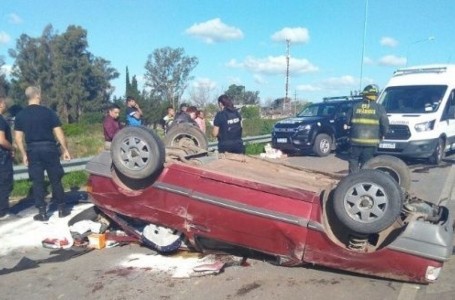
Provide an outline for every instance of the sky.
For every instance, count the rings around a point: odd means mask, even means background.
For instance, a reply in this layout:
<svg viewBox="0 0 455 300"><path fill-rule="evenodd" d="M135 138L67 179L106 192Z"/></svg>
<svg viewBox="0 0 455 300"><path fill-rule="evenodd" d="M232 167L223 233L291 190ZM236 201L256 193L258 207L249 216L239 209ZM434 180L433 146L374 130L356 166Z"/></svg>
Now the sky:
<svg viewBox="0 0 455 300"><path fill-rule="evenodd" d="M199 63L191 74L194 78L189 84L184 98L200 87L210 90L214 99L228 89L231 84L242 85L249 91L258 91L263 105L286 95L286 70L287 40L289 40L289 66L288 95L294 99L316 102L321 101L322 97L346 95L371 83L378 84L381 89L397 68L417 65L455 62L455 27L452 23L455 1L451 0L282 0L192 0L42 0L38 1L20 0L2 0L0 12L0 55L7 62L2 71L8 73L14 62L8 54L8 49L15 48L17 38L24 33L32 37L39 37L47 24L51 24L58 33L64 33L69 25L77 25L87 30L88 34L89 51L96 56L106 58L121 75L111 83L115 86L114 96L124 96L126 66L129 70L130 78L135 75L141 89L144 83L145 64L149 55L156 49L165 47L184 48L185 55L198 57Z"/></svg>

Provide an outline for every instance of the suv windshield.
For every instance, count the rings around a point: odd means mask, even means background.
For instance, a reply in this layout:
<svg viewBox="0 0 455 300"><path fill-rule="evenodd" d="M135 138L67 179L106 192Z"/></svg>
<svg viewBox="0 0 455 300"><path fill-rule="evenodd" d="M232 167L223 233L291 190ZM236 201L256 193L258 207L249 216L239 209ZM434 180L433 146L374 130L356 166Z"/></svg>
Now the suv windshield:
<svg viewBox="0 0 455 300"><path fill-rule="evenodd" d="M336 112L337 106L334 104L330 104L322 103L320 104L315 104L307 106L306 108L297 115L297 117L302 117L327 116L331 116Z"/></svg>
<svg viewBox="0 0 455 300"><path fill-rule="evenodd" d="M378 102L383 105L387 113L430 113L438 110L442 98L447 88L445 85L418 85L414 86L403 86L389 87L382 93Z"/></svg>

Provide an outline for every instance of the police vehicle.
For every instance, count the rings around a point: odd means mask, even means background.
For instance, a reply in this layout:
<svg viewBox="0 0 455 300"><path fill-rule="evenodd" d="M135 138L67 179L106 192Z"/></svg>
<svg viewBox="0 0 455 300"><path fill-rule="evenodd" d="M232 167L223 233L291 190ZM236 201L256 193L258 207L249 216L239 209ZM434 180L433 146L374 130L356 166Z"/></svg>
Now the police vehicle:
<svg viewBox="0 0 455 300"><path fill-rule="evenodd" d="M329 155L331 151L348 144L348 129L345 128L347 112L352 108L354 104L362 101L362 96L340 96L338 97L329 97L323 98L323 102L312 104L306 107L295 117L282 120L276 123L272 131L272 146L286 153L295 153L312 152L321 157Z"/></svg>

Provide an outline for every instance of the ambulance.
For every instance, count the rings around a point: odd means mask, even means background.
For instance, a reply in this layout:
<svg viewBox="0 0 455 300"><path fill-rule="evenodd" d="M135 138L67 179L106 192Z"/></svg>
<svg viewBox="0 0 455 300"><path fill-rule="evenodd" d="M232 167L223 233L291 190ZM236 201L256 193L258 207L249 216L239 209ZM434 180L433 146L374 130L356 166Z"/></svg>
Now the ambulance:
<svg viewBox="0 0 455 300"><path fill-rule="evenodd" d="M387 154L407 158L425 158L432 164L441 164L446 152L455 149L455 65L429 65L404 68L396 70L379 97L378 101L386 109L390 125L389 130L377 148L377 154Z"/></svg>

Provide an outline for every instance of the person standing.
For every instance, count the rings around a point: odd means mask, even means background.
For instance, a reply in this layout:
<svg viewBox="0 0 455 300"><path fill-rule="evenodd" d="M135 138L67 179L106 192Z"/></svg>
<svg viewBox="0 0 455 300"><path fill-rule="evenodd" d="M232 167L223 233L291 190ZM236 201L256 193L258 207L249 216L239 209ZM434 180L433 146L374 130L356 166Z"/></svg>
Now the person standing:
<svg viewBox="0 0 455 300"><path fill-rule="evenodd" d="M12 138L10 126L3 116L7 109L6 99L0 96L0 221L9 217L9 198L10 194L13 189L13 165L14 149L12 145Z"/></svg>
<svg viewBox="0 0 455 300"><path fill-rule="evenodd" d="M218 150L220 153L227 152L245 154L245 149L242 138L242 127L241 123L242 119L240 114L234 106L231 99L226 95L221 95L218 99L218 104L221 110L215 115L212 133L214 137L217 137L218 141Z"/></svg>
<svg viewBox="0 0 455 300"><path fill-rule="evenodd" d="M30 86L25 90L25 94L28 100L28 106L19 112L15 119L15 141L21 154L24 165L28 166L28 170L29 176L32 182L32 193L35 200L35 205L38 209L38 214L34 216L34 220L39 221L48 221L47 206L45 199L46 194L44 173L46 170L52 189L52 195L58 205L58 216L61 218L70 214L66 208L64 190L61 181L64 174L63 168L60 162L61 153L59 147L60 144L63 159L70 161L71 157L66 145L66 140L61 126L61 122L55 112L48 108L41 105L41 93L39 88L34 86ZM59 145L55 142L58 141Z"/></svg>
<svg viewBox="0 0 455 300"><path fill-rule="evenodd" d="M103 122L103 128L105 141L105 145L104 146L105 150L110 150L111 144L115 134L121 129L121 125L119 121L120 109L119 105L113 104L109 106L107 114L104 119Z"/></svg>
<svg viewBox="0 0 455 300"><path fill-rule="evenodd" d="M197 109L196 116L195 120L199 127L201 131L205 134L206 132L206 125L205 123L204 112L200 110L198 110Z"/></svg>
<svg viewBox="0 0 455 300"><path fill-rule="evenodd" d="M350 139L351 147L348 162L349 160L349 173L357 172L363 165L366 162L373 157L380 140L383 139L388 130L389 122L386 112L382 105L375 102L378 99L379 89L376 85L367 85L362 93L363 101L353 106L352 110L349 111L347 115L348 126L350 126Z"/></svg>
<svg viewBox="0 0 455 300"><path fill-rule="evenodd" d="M163 117L163 126L164 132L165 134L168 130L170 126L171 126L175 116L175 110L173 106L169 106L168 108L167 106L167 112L166 116Z"/></svg>
<svg viewBox="0 0 455 300"><path fill-rule="evenodd" d="M142 121L143 113L138 104L134 98L130 96L128 96L126 102L126 124L130 126L140 126L142 125Z"/></svg>

